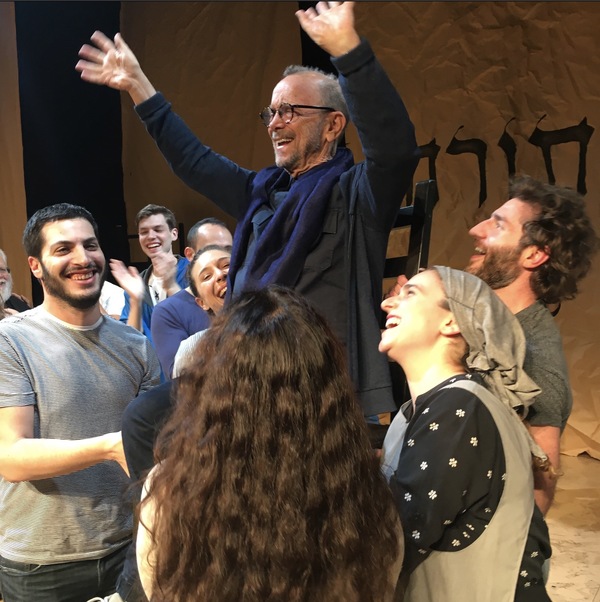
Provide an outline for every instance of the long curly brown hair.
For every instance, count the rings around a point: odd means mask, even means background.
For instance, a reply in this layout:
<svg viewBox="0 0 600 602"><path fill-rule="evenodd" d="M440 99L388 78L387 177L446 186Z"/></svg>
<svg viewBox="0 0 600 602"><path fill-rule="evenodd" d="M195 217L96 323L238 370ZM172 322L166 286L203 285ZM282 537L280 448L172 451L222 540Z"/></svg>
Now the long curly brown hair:
<svg viewBox="0 0 600 602"><path fill-rule="evenodd" d="M196 349L196 360L187 367L177 386L177 408L158 439L157 459L161 464L148 494L158 508L152 535L155 554L153 601L286 602L304 601L363 602L386 600L390 595L388 569L397 562L403 546L395 505L370 447L365 424L348 375L344 351L323 318L306 302L291 291L276 286L243 295L216 318Z"/></svg>
<svg viewBox="0 0 600 602"><path fill-rule="evenodd" d="M523 235L520 243L521 247L533 244L549 253L549 260L537 268L532 274L531 284L536 297L547 303L556 303L574 298L578 292L578 283L589 271L593 256L598 247L598 239L586 210L584 198L574 190L543 183L524 175L512 178L509 188L509 198L516 198L533 206L537 214L535 219L523 224Z"/></svg>

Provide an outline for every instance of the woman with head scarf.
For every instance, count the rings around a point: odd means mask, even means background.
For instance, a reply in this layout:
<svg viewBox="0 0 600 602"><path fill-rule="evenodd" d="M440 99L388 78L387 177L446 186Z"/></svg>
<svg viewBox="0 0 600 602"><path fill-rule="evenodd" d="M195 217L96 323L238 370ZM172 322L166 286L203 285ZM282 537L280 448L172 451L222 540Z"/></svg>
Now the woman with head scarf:
<svg viewBox="0 0 600 602"><path fill-rule="evenodd" d="M151 601L276 602L362 602L392 600L402 560L402 538L397 510L369 443L366 427L347 371L344 352L322 317L295 293L275 286L263 290L242 295L220 313L198 343L196 359L186 365L177 383L176 407L157 444L158 463L146 485L147 496L141 505L138 545L138 564L144 588Z"/></svg>
<svg viewBox="0 0 600 602"><path fill-rule="evenodd" d="M548 555L548 532L534 503L532 459L540 466L548 462L530 437L515 410L525 411L539 390L522 369L525 347L524 335L513 315L482 280L463 272L439 266L416 275L403 286L399 295L385 300L381 306L388 315L379 349L403 367L411 396L390 427L384 444L382 465L400 512L405 538L405 558L400 585L408 602L476 602L548 601L542 575L542 551Z"/></svg>

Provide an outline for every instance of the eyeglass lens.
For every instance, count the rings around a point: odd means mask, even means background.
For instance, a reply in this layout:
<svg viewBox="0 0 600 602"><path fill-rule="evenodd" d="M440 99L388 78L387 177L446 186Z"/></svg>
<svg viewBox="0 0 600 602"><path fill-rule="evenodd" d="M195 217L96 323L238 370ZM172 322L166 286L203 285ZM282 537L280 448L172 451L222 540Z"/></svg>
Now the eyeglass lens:
<svg viewBox="0 0 600 602"><path fill-rule="evenodd" d="M266 107L261 111L260 116L265 126L268 126L274 118L276 114L286 123L288 123L293 119L294 111L292 106L284 102L278 109L274 109L270 107Z"/></svg>

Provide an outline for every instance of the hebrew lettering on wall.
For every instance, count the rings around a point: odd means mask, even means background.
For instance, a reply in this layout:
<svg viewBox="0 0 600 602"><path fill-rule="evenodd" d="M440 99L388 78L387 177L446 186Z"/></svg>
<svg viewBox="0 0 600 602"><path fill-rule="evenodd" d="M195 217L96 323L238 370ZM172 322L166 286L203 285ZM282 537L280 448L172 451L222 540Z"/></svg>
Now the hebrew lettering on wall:
<svg viewBox="0 0 600 602"><path fill-rule="evenodd" d="M487 144L482 140L478 138L473 138L461 140L457 139L456 135L464 126L461 125L455 133L445 152L452 155L457 155L465 153L471 153L477 155L480 179L479 208L487 198L486 156L487 152Z"/></svg>
<svg viewBox="0 0 600 602"><path fill-rule="evenodd" d="M528 141L532 144L541 148L549 183L555 184L555 177L552 163L551 150L553 145L561 144L571 142L579 142L579 160L577 180L577 190L580 194L585 195L587 191L586 182L586 160L588 143L595 129L587 123L587 117L584 117L579 124L560 129L552 130L541 130L538 125L547 115L543 115L538 121Z"/></svg>
<svg viewBox="0 0 600 602"><path fill-rule="evenodd" d="M424 145L418 146L419 160L424 159L428 159L428 179L437 181L436 160L441 148L436 142L434 137L430 142ZM413 188L412 183L408 190L406 196L406 204L410 206L413 202Z"/></svg>
<svg viewBox="0 0 600 602"><path fill-rule="evenodd" d="M542 150L542 154L550 184L555 184L555 176L552 162L551 149L553 145L571 142L579 142L579 158L577 178L577 191L584 196L587 192L586 179L586 161L588 145L595 128L587 123L587 117L583 118L579 124L556 130L543 130L539 128L539 123L544 119L545 114L537 123L528 140L530 144L538 147ZM465 126L461 125L456 131L446 149L446 153L452 155L469 153L477 155L480 178L479 208L487 198L487 186L486 165L487 145L484 140L477 138L460 140L455 135ZM514 138L508 133L508 126L517 118L513 117L506 124L497 144L504 152L506 159L509 178L517 173L517 144ZM434 137L429 143L419 146L420 159L428 159L428 179L437 180L436 160L441 149ZM412 185L407 194L406 200L408 205L412 204L413 197Z"/></svg>
<svg viewBox="0 0 600 602"><path fill-rule="evenodd" d="M516 119L513 117L505 125L503 133L498 141L498 146L504 151L507 162L509 180L516 172L516 160L517 146L514 139L507 131L508 125Z"/></svg>

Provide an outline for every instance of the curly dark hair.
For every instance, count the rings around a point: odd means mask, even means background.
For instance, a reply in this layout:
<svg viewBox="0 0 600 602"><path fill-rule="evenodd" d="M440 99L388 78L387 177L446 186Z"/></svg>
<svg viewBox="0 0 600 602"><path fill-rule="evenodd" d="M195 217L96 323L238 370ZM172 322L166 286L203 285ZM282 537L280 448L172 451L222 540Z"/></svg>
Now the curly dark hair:
<svg viewBox="0 0 600 602"><path fill-rule="evenodd" d="M598 247L598 239L590 219L585 210L584 198L574 190L543 183L521 174L511 180L509 188L509 198L516 198L533 206L537 214L535 219L524 224L520 244L523 248L528 245L535 245L549 253L549 260L536 269L532 274L531 284L536 297L547 303L556 303L574 298L578 292L578 283L589 271L593 256Z"/></svg>
<svg viewBox="0 0 600 602"><path fill-rule="evenodd" d="M381 601L391 596L388 571L404 550L395 504L370 447L365 424L348 375L343 349L324 320L307 302L288 289L272 286L264 290L244 294L221 313L199 343L195 361L186 367L177 386L177 407L157 441L156 458L161 463L148 493L158 509L152 535L155 553L153 600L244 602Z"/></svg>

